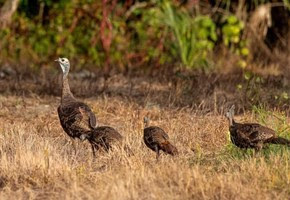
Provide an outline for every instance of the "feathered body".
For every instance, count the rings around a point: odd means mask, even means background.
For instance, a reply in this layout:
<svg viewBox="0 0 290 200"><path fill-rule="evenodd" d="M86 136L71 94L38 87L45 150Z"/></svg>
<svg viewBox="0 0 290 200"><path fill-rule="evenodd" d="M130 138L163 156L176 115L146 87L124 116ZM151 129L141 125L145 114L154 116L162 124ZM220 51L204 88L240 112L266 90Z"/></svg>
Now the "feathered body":
<svg viewBox="0 0 290 200"><path fill-rule="evenodd" d="M96 128L95 128L91 135L87 136L89 137L87 138L92 145L95 150L100 150L98 149L102 148L106 151L108 151L111 147L112 144L117 142L122 141L123 138L121 134L113 128L108 126L101 126Z"/></svg>
<svg viewBox="0 0 290 200"><path fill-rule="evenodd" d="M157 160L159 158L160 150L161 150L167 154L173 155L173 156L178 154L178 151L176 147L169 142L169 137L167 133L162 129L160 127L154 126L149 126L149 119L145 118L144 120L145 124L143 140L147 147L156 152L156 156Z"/></svg>
<svg viewBox="0 0 290 200"><path fill-rule="evenodd" d="M89 133L95 129L96 127L96 118L94 114L89 107L85 104L81 102L75 101L70 101L63 104L61 104L58 108L58 113L61 125L64 130L70 137L75 138L80 138L81 135L85 133Z"/></svg>
<svg viewBox="0 0 290 200"><path fill-rule="evenodd" d="M96 128L97 124L95 115L92 111L89 106L84 103L79 101L75 98L71 92L68 81L68 76L70 65L68 59L64 58L60 58L56 60L60 65L63 71L62 84L62 90L61 103L58 109L58 114L60 121L62 127L67 134L73 139L78 138L84 133L89 133Z"/></svg>
<svg viewBox="0 0 290 200"><path fill-rule="evenodd" d="M102 147L106 150L108 150L113 142L122 139L122 137L116 130L112 128L107 126L97 127L97 123L95 115L92 111L89 106L84 103L77 100L76 99L71 92L68 81L68 74L70 65L68 59L64 58L60 58L56 61L60 63L63 73L61 105L58 108L58 114L60 121L62 127L67 134L73 139L78 138L82 140L88 139L91 144L94 157L95 155L95 149Z"/></svg>
<svg viewBox="0 0 290 200"><path fill-rule="evenodd" d="M290 146L290 141L284 138L280 137L277 136L275 131L269 128L256 123L239 123L235 122L233 118L234 114L234 106L232 106L230 110L227 112L227 116L229 120L230 124L229 130L230 132L230 137L233 144L240 148L253 148L257 150L258 150L262 149L264 144L270 143L275 144L279 144L286 145Z"/></svg>

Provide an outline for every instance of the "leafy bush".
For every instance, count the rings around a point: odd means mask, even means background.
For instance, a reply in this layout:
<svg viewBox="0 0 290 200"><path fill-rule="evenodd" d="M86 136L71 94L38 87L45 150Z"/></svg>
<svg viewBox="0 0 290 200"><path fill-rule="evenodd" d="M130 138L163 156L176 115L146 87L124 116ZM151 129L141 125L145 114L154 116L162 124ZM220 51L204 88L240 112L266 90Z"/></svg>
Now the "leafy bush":
<svg viewBox="0 0 290 200"><path fill-rule="evenodd" d="M244 23L237 18L237 17L233 15L230 15L225 18L225 22L223 26L222 27L222 32L223 40L224 44L238 55L241 56L241 60L239 62L240 67L245 68L246 66L245 58L249 55L249 50L247 47L247 42L246 40L242 38L242 32L244 28Z"/></svg>
<svg viewBox="0 0 290 200"><path fill-rule="evenodd" d="M81 64L86 58L86 63L93 63L97 65L101 65L104 58L100 44L95 45L91 42L92 38L100 31L96 26L96 21L92 21L90 15L85 10L88 6L93 4L88 2L84 3L80 3L80 5L71 3L70 1L64 0L57 4L53 4L51 0L42 1L39 5L43 9L36 9L37 13L32 12L31 10L33 6L27 0L22 0L19 7L19 11L14 16L14 22L9 30L1 30L0 34L3 39L0 43L2 47L3 51L1 55L6 56L4 55L14 56L11 58L17 62L28 62L35 63L36 67L40 63L51 62L55 57L64 56L74 59L75 57ZM39 12L44 12L45 9L46 14L41 15ZM96 17L97 18L101 11L100 9ZM5 60L3 56L1 60Z"/></svg>
<svg viewBox="0 0 290 200"><path fill-rule="evenodd" d="M177 9L173 7L169 1L163 1L162 5L161 3L162 15L161 19L173 31L177 44L173 43L173 47L179 52L182 63L187 67L195 67L202 63L206 63L207 53L214 48L214 43L217 39L216 31L216 27L213 21L207 16L198 16L193 18L186 12Z"/></svg>
<svg viewBox="0 0 290 200"><path fill-rule="evenodd" d="M19 7L13 18L13 22L9 28L0 30L0 43L1 51L0 58L1 62L30 63L35 63L33 67L37 67L50 62L56 57L65 56L78 63L80 67L85 66L103 66L108 63L121 68L163 65L169 63L173 65L181 63L183 67L198 68L208 66L211 53L218 42L217 38L221 38L227 49L236 53L241 59L239 63L241 67L245 68L248 54L252 53L247 47L247 38L243 38L244 25L235 15L231 14L230 8L234 2L223 0L221 5L227 9L227 14L222 14L223 23L221 27L216 25L220 20L214 21L214 14L209 9L202 12L191 11L195 8L190 9L175 1L166 0L134 1L134 5L131 1L110 1L106 3L102 1L80 0L76 1L62 0L58 1L50 0L35 1L21 0ZM4 1L0 1L1 7Z"/></svg>

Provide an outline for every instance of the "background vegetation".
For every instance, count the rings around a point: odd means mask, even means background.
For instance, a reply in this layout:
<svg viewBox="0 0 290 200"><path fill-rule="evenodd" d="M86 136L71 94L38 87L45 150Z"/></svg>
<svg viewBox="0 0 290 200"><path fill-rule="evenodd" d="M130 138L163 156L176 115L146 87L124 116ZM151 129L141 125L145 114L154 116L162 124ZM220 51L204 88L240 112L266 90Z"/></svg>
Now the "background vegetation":
<svg viewBox="0 0 290 200"><path fill-rule="evenodd" d="M50 65L54 57L63 56L70 58L79 68L88 67L92 68L109 66L113 68L124 70L131 68L162 66L196 68L201 69L208 68L215 69L224 65L229 59L222 59L222 63L215 62L231 53L234 60L231 64L244 68L249 67L252 61L267 64L279 60L278 64L285 64L285 57L281 60L281 51L284 55L289 53L289 1L269 1L265 0L243 1L209 1L187 0L183 1L165 0L160 1L154 0L145 1L127 0L102 0L98 1L86 0L12 0L17 3L17 8L9 18L3 18L3 22L8 19L9 23L3 23L0 33L1 63L23 64L33 68L40 68L46 65ZM256 58L265 55L270 58L261 60ZM0 5L3 9L6 1L1 0ZM278 54L273 53L277 47ZM254 43L254 47L250 44Z"/></svg>
<svg viewBox="0 0 290 200"><path fill-rule="evenodd" d="M115 74L126 74L131 77L152 75L161 81L160 77L165 78L171 89L175 91L181 91L174 94L180 97L180 101L174 103L184 106L194 104L199 105L206 99L215 99L213 104L207 105L211 110L214 106L220 109L224 102L234 100L246 108L250 108L254 105L265 104L273 106L289 107L289 85L290 19L289 0L283 0L227 1L229 0L216 1L208 0L204 1L192 0L177 1L171 0L151 0L147 1L127 0L102 0L98 1L84 0L30 0L14 0L8 1L0 0L1 9L0 14L1 23L0 36L0 83L4 92L13 91L19 94L32 92L59 95L57 79L58 69L53 61L58 57L68 57L72 64L72 78L93 78L89 88L94 88L92 83L97 83L94 94L82 84L78 84L74 92L78 95L90 95L105 92L108 85L107 80ZM130 79L125 82L130 84L139 84ZM100 79L104 76L104 82ZM92 73L84 69L89 69Z"/></svg>

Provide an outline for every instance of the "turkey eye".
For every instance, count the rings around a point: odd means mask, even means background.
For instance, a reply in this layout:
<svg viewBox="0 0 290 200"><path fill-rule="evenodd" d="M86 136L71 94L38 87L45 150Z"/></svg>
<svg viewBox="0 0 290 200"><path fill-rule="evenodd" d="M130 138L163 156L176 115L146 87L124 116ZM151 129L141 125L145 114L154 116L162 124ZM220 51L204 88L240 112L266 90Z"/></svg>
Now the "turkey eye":
<svg viewBox="0 0 290 200"><path fill-rule="evenodd" d="M64 59L61 59L62 62L64 62Z"/></svg>

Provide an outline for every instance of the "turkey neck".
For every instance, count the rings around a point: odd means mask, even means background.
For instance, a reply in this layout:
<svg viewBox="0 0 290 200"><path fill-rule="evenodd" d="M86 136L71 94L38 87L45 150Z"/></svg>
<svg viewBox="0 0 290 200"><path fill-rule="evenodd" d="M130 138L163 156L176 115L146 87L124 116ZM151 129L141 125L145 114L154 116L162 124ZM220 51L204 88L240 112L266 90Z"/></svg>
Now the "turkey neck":
<svg viewBox="0 0 290 200"><path fill-rule="evenodd" d="M67 75L65 75L63 76L62 89L62 94L61 103L67 102L68 101L75 100L75 99L72 93L71 92L69 84Z"/></svg>
<svg viewBox="0 0 290 200"><path fill-rule="evenodd" d="M229 123L230 127L234 126L235 122L233 118L234 117L230 117L229 119Z"/></svg>
<svg viewBox="0 0 290 200"><path fill-rule="evenodd" d="M144 128L150 127L149 126L149 121L146 121L144 124Z"/></svg>

